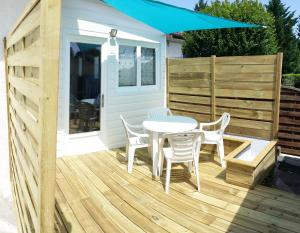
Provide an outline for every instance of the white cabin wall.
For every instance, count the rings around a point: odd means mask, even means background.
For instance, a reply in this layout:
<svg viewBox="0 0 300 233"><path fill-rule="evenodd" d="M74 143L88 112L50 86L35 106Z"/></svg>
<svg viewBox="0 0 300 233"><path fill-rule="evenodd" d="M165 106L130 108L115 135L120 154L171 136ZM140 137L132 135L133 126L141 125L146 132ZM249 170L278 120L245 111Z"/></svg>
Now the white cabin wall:
<svg viewBox="0 0 300 233"><path fill-rule="evenodd" d="M166 69L165 65L166 55L166 38L164 34L146 25L135 20L112 8L103 4L98 0L63 0L62 16L61 59L59 98L58 133L58 154L75 154L70 151L66 152L65 148L67 144L71 149L75 144L78 148L73 151L80 153L89 152L88 150L96 151L102 148L113 148L125 145L125 134L119 116L122 113L130 123L141 123L146 116L148 108L165 106L165 73ZM68 117L67 114L69 92L67 86L69 76L67 72L68 62L69 41L70 37L79 38L83 36L87 40L98 41L102 43L102 55L103 59L102 66L102 79L105 79L105 118L101 123L106 134L101 141L85 138L79 139L70 144L71 140L65 131ZM139 90L138 88L134 90L126 91L117 87L118 81L118 43L121 41L142 45L152 45L158 48L158 55L159 73L157 79L160 82L157 88ZM110 39L109 33L112 28L119 29L116 40Z"/></svg>
<svg viewBox="0 0 300 233"><path fill-rule="evenodd" d="M183 54L182 49L183 43L181 42L175 42L169 41L167 44L167 57L170 58L183 58Z"/></svg>

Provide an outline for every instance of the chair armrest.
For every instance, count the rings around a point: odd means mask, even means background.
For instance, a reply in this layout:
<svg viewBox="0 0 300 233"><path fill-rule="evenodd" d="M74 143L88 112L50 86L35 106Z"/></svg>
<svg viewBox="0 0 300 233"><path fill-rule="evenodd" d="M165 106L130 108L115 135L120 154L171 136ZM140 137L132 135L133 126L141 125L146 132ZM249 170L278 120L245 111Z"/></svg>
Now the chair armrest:
<svg viewBox="0 0 300 233"><path fill-rule="evenodd" d="M143 129L143 125L132 125L127 123L127 124L130 128L139 129Z"/></svg>
<svg viewBox="0 0 300 233"><path fill-rule="evenodd" d="M140 133L132 131L131 128L127 127L128 132L132 135L136 136L137 137L149 137L149 134L144 133Z"/></svg>
<svg viewBox="0 0 300 233"><path fill-rule="evenodd" d="M204 128L203 127L211 126L216 125L221 122L222 119L221 118L216 121L207 123L200 123L199 125L199 129L202 131L206 131L202 129Z"/></svg>
<svg viewBox="0 0 300 233"><path fill-rule="evenodd" d="M205 133L211 133L220 134L220 130L202 130L200 131L204 133L205 136Z"/></svg>
<svg viewBox="0 0 300 233"><path fill-rule="evenodd" d="M146 133L140 134L141 133L137 133L135 134L139 137L149 138L149 134L144 134Z"/></svg>

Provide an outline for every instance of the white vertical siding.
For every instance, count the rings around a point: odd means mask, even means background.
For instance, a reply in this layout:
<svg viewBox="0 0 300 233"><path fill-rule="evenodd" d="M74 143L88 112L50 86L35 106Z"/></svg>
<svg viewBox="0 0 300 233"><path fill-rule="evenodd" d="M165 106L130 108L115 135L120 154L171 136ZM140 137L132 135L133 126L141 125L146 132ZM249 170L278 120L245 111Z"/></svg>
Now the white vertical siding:
<svg viewBox="0 0 300 233"><path fill-rule="evenodd" d="M58 147L62 154L74 154L70 149L67 153L64 149L68 145L79 153L98 150L105 147L112 148L123 146L125 142L125 135L119 117L122 113L132 123L141 123L146 115L147 109L154 107L164 106L165 100L165 79L166 39L164 34L123 14L116 10L103 4L98 0L64 0L62 14L62 41L60 87L59 116L59 142ZM105 79L105 115L101 122L105 135L97 139L93 138L69 139L65 131L68 120L67 112L68 106L67 99L69 95L68 90L68 60L69 39L74 36L77 38L84 38L96 42L99 37L99 43L102 43L102 55L103 59L102 66L102 79ZM158 53L158 69L157 80L159 83L156 88L145 88L143 89L135 88L128 91L117 87L118 83L118 43L125 42L145 46L156 46ZM112 28L119 29L116 40L109 38L109 33Z"/></svg>

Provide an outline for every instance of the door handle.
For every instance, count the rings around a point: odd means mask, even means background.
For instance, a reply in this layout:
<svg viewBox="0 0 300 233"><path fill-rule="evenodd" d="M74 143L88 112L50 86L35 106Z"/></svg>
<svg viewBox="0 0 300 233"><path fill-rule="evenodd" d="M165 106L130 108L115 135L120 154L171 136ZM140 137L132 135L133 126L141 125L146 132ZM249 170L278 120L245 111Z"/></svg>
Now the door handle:
<svg viewBox="0 0 300 233"><path fill-rule="evenodd" d="M104 108L104 94L102 94L101 97L101 107Z"/></svg>

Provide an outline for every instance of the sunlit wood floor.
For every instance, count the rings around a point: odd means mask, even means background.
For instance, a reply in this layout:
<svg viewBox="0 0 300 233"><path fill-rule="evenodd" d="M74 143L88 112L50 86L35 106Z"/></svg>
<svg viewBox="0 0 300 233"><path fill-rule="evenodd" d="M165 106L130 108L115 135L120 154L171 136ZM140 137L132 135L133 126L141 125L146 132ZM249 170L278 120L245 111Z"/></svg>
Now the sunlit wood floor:
<svg viewBox="0 0 300 233"><path fill-rule="evenodd" d="M200 161L201 187L201 192L196 192L195 179L194 174L190 175L184 165L179 165L172 170L170 195L164 194L164 176L157 180L152 180L151 166L145 151L139 152L132 175L127 173L123 150L115 150L57 159L56 217L58 232L89 232L93 233L102 232L126 232L130 233L141 232L210 232L300 232L300 197L292 194L261 186L257 186L254 190L250 190L226 183L224 179L225 174L217 162L205 157Z"/></svg>

